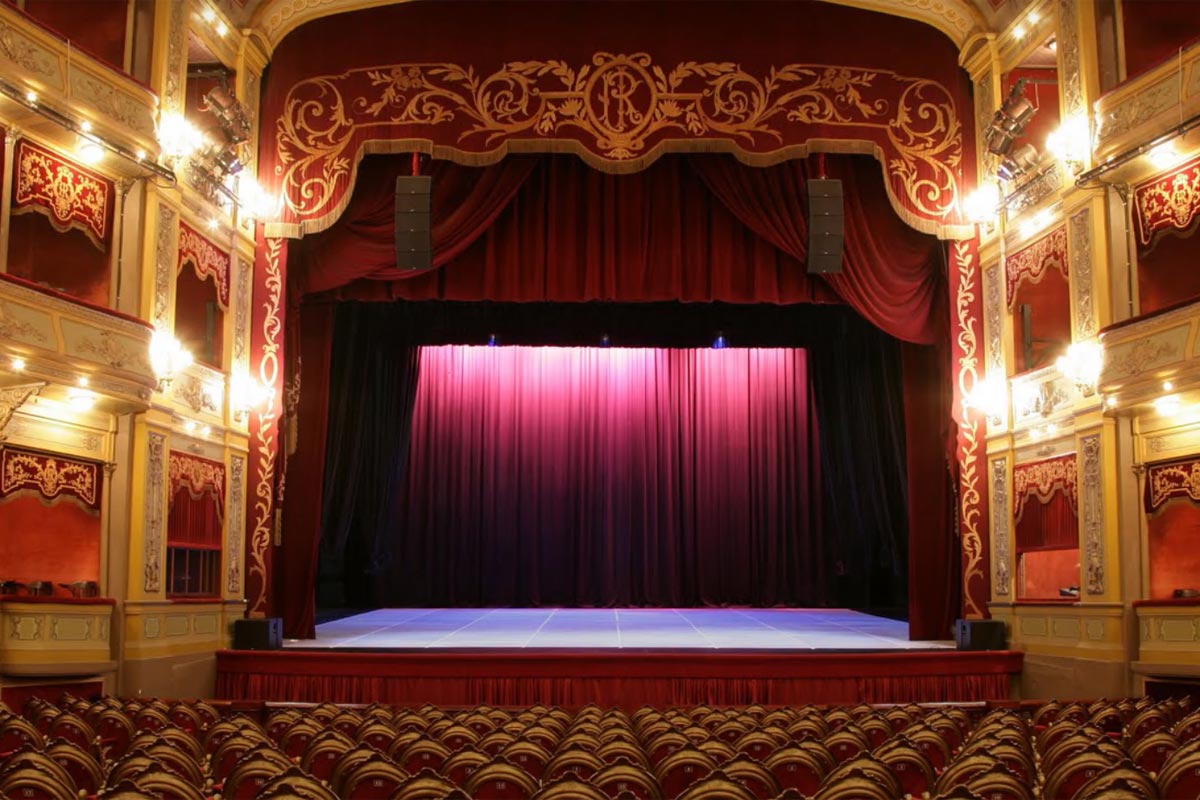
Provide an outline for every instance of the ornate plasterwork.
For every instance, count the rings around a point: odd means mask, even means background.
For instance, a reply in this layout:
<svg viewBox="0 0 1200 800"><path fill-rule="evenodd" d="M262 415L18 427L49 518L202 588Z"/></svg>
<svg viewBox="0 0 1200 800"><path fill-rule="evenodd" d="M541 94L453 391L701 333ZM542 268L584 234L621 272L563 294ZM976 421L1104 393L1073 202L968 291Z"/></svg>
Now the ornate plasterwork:
<svg viewBox="0 0 1200 800"><path fill-rule="evenodd" d="M1170 230L1185 231L1192 228L1200 214L1200 158L1196 158L1170 172L1139 184L1134 190L1134 211L1139 242L1143 246L1150 245L1157 234Z"/></svg>
<svg viewBox="0 0 1200 800"><path fill-rule="evenodd" d="M1146 472L1145 509L1148 513L1154 512L1169 500L1178 497L1186 497L1196 502L1200 502L1200 460L1194 459L1164 464L1151 465Z"/></svg>
<svg viewBox="0 0 1200 800"><path fill-rule="evenodd" d="M187 34L186 4L182 2L173 2L168 4L169 11L168 32L168 47L166 63L165 89L163 97L164 109L171 112L182 112L184 103L183 85L185 42Z"/></svg>
<svg viewBox="0 0 1200 800"><path fill-rule="evenodd" d="M1064 174L1058 161L1054 161L1041 172L1016 189L1006 207L1010 223L1020 215L1053 195L1062 187L1064 180Z"/></svg>
<svg viewBox="0 0 1200 800"><path fill-rule="evenodd" d="M1100 437L1098 434L1081 438L1079 451L1081 480L1079 509L1083 535L1083 568L1085 589L1088 594L1096 595L1104 593L1105 575L1103 529L1103 495L1101 482L1100 453Z"/></svg>
<svg viewBox="0 0 1200 800"><path fill-rule="evenodd" d="M829 0L837 3L912 19L928 24L946 34L960 48L972 33L983 26L982 14L967 0ZM302 24L326 16L388 4L396 0L265 0L254 14L253 23L273 48L291 31Z"/></svg>
<svg viewBox="0 0 1200 800"><path fill-rule="evenodd" d="M962 155L962 130L952 92L935 81L887 71L839 65L794 63L775 66L758 76L731 62L656 63L649 53L617 54L597 51L586 64L539 60L513 61L491 71L457 63L403 63L379 65L299 81L290 88L274 131L284 198L293 226L318 231L332 222L344 206L357 164L354 149L367 135L387 139L395 126L406 126L410 136L426 137L435 128L448 125L459 132L454 146L479 158L498 155L510 141L541 142L571 149L598 168L621 172L641 168L665 149L709 148L714 140L744 147L743 157L774 158L772 148L802 141L792 126L816 125L845 131L838 136L880 152L889 193L906 222L922 229L952 222L959 202L958 170Z"/></svg>
<svg viewBox="0 0 1200 800"><path fill-rule="evenodd" d="M44 214L56 229L64 232L73 228L80 230L101 250L106 250L110 207L113 184L98 174L79 166L27 140L17 141L14 157L17 174L13 194L14 209L36 210Z"/></svg>
<svg viewBox="0 0 1200 800"><path fill-rule="evenodd" d="M1097 333L1098 327L1096 319L1091 251L1092 226L1089 209L1083 208L1069 218L1069 246L1071 274L1070 283L1074 296L1074 306L1076 338L1081 340L1092 339Z"/></svg>
<svg viewBox="0 0 1200 800"><path fill-rule="evenodd" d="M963 559L962 583L965 613L970 616L984 616L989 575L984 571L985 551L984 533L979 524L983 515L979 468L982 426L981 415L971 408L967 399L979 379L978 329L979 321L975 316L979 277L976 241L969 240L952 242L953 269L957 272L955 284L955 343L957 354L957 395L960 399L958 460L959 464L959 493L960 505L959 522ZM981 590L976 590L972 585L982 581Z"/></svg>
<svg viewBox="0 0 1200 800"><path fill-rule="evenodd" d="M1014 519L1019 523L1027 504L1031 499L1041 503L1049 502L1058 492L1064 494L1074 509L1078 507L1077 470L1077 460L1074 452L1035 462L1016 465L1013 471L1013 493Z"/></svg>
<svg viewBox="0 0 1200 800"><path fill-rule="evenodd" d="M173 381L173 396L185 404L196 413L210 412L217 413L218 409L217 401L207 388L205 382L198 377L190 375Z"/></svg>
<svg viewBox="0 0 1200 800"><path fill-rule="evenodd" d="M1106 349L1104 380L1108 381L1120 378L1137 377L1148 371L1168 363L1181 360L1183 347L1189 330L1187 325L1179 328L1156 333L1131 343L1119 345Z"/></svg>
<svg viewBox="0 0 1200 800"><path fill-rule="evenodd" d="M1179 77L1173 73L1162 80L1131 95L1122 102L1101 112L1097 120L1097 130L1096 139L1099 144L1127 133L1155 117L1175 107L1179 99Z"/></svg>
<svg viewBox="0 0 1200 800"><path fill-rule="evenodd" d="M173 268L177 260L176 249L176 212L168 206L160 204L158 208L157 223L153 309L153 324L160 332L168 329L168 311L170 304L170 292Z"/></svg>
<svg viewBox="0 0 1200 800"><path fill-rule="evenodd" d="M4 432L13 416L20 407L29 400L37 395L46 384L42 382L0 388L0 435Z"/></svg>
<svg viewBox="0 0 1200 800"><path fill-rule="evenodd" d="M54 86L61 88L61 76L58 59L54 54L9 24L0 21L0 58L28 72Z"/></svg>
<svg viewBox="0 0 1200 800"><path fill-rule="evenodd" d="M1060 74L1064 101L1063 118L1079 115L1086 113L1082 85L1082 74L1080 63L1078 5L1079 0L1058 0L1057 51L1061 60Z"/></svg>
<svg viewBox="0 0 1200 800"><path fill-rule="evenodd" d="M1064 278L1068 278L1067 255L1067 237L1066 226L1060 226L1051 230L1036 240L1005 258L1006 284L1006 301L1011 309L1016 299L1019 286L1024 283L1038 284L1051 269L1057 269Z"/></svg>
<svg viewBox="0 0 1200 800"><path fill-rule="evenodd" d="M39 326L28 320L22 318L13 312L12 307L0 299L0 338L12 340L19 339L44 344L48 342L46 331Z"/></svg>
<svg viewBox="0 0 1200 800"><path fill-rule="evenodd" d="M998 266L992 266L986 270L984 284L985 317L987 325L988 371L1002 375L1006 373L1003 352L1003 339L1002 334L1004 302L1001 295L1001 280Z"/></svg>
<svg viewBox="0 0 1200 800"><path fill-rule="evenodd" d="M250 299L252 276L252 265L245 262L235 256L237 290L235 302L234 323L233 360L239 364L244 362L248 354Z"/></svg>
<svg viewBox="0 0 1200 800"><path fill-rule="evenodd" d="M228 545L226 549L227 568L226 591L231 594L241 593L241 560L243 544L242 537L245 520L244 495L245 477L245 458L240 455L231 455L229 467L229 501L227 517Z"/></svg>
<svg viewBox="0 0 1200 800"><path fill-rule="evenodd" d="M144 590L149 593L158 592L161 587L161 559L164 518L163 511L165 502L164 465L166 450L166 435L151 431L148 436L146 484L144 502L144 557L143 582Z"/></svg>
<svg viewBox="0 0 1200 800"><path fill-rule="evenodd" d="M992 84L992 75L990 71L985 71L975 83L975 90L974 97L976 117L976 140L980 167L979 172L990 176L996 172L998 158L986 150L986 143L987 139L986 132L990 125L995 112L995 103Z"/></svg>
<svg viewBox="0 0 1200 800"><path fill-rule="evenodd" d="M151 103L147 100L141 100L119 89L115 86L85 71L75 69L70 72L71 94L72 99L90 105L125 129L150 139L155 137L153 110Z"/></svg>
<svg viewBox="0 0 1200 800"><path fill-rule="evenodd" d="M1008 488L1008 461L1004 458L997 458L991 462L992 476L990 501L991 505L991 534L993 549L993 583L994 591L997 596L1009 596L1011 581L1010 564Z"/></svg>
<svg viewBox="0 0 1200 800"><path fill-rule="evenodd" d="M61 498L74 500L89 511L98 511L100 502L100 484L99 465L94 462L81 461L60 456L15 449L7 447L0 451L0 497L8 497L31 492L47 502L53 502Z"/></svg>

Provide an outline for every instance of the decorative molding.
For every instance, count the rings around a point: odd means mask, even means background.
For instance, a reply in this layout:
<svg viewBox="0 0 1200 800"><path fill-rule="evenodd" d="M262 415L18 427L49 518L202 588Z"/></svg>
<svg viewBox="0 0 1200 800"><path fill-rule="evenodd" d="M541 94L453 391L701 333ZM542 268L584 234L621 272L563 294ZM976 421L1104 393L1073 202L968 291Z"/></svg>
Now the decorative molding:
<svg viewBox="0 0 1200 800"><path fill-rule="evenodd" d="M995 175L998 164L998 158L987 150L986 145L987 138L986 132L990 125L995 113L996 107L992 83L992 74L990 70L984 72L976 82L974 94L976 118L976 134L977 154L979 161L979 173L983 175Z"/></svg>
<svg viewBox="0 0 1200 800"><path fill-rule="evenodd" d="M1052 229L1041 236L1005 258L1006 286L1006 301L1009 308L1015 303L1019 287L1024 283L1038 284L1052 268L1058 270L1064 279L1069 280L1067 261L1067 234L1065 224Z"/></svg>
<svg viewBox="0 0 1200 800"><path fill-rule="evenodd" d="M640 169L666 151L711 150L716 142L737 152L743 161L775 162L783 150L806 148L809 137L835 136L880 159L892 204L909 225L928 231L958 227L959 175L964 139L954 93L935 80L846 65L796 63L776 65L755 76L733 62L656 63L650 53L594 53L585 63L533 60L507 62L497 69L448 62L384 64L301 80L289 88L273 135L286 214L278 229L296 235L330 226L347 203L364 143L394 137L426 139L439 129L441 138L477 159L495 157L511 142L576 154L596 168L619 173Z"/></svg>
<svg viewBox="0 0 1200 800"><path fill-rule="evenodd" d="M206 387L205 381L194 375L187 375L172 382L172 395L185 404L195 413L209 412L215 414L219 412L218 401Z"/></svg>
<svg viewBox="0 0 1200 800"><path fill-rule="evenodd" d="M1097 150L1101 149L1103 143L1126 134L1155 117L1176 107L1180 98L1180 83L1178 75L1173 72L1152 85L1141 88L1113 106L1106 108L1100 102L1096 123Z"/></svg>
<svg viewBox="0 0 1200 800"><path fill-rule="evenodd" d="M984 280L984 305L987 333L988 361L988 371L1002 375L1006 374L1003 351L1003 312L1005 305L1001 295L1001 282L999 265L994 265L986 270Z"/></svg>
<svg viewBox="0 0 1200 800"><path fill-rule="evenodd" d="M982 426L981 415L969 407L967 399L979 379L978 329L979 321L975 316L978 303L979 280L977 240L961 240L952 243L955 296L955 351L957 366L956 395L960 404L956 417L959 421L958 453L959 471L959 527L962 549L962 587L965 615L979 617L986 616L986 601L990 594L988 587L989 576L986 570L986 531L981 529L983 498L981 494L979 468ZM975 583L983 584L976 590Z"/></svg>
<svg viewBox="0 0 1200 800"><path fill-rule="evenodd" d="M177 263L176 244L176 211L163 203L158 204L155 264L155 272L152 323L158 331L169 331L168 313L170 304L171 281L173 274L172 266Z"/></svg>
<svg viewBox="0 0 1200 800"><path fill-rule="evenodd" d="M1085 590L1090 595L1103 595L1105 588L1105 560L1103 534L1103 492L1101 482L1101 450L1100 435L1083 436L1079 441L1080 475L1080 517L1083 535L1083 566Z"/></svg>
<svg viewBox="0 0 1200 800"><path fill-rule="evenodd" d="M113 194L113 183L102 176L25 139L19 139L16 144L14 163L17 172L13 192L14 211L35 210L45 215L55 229L61 232L77 229L84 233L94 245L103 251L107 249Z"/></svg>
<svg viewBox="0 0 1200 800"><path fill-rule="evenodd" d="M173 2L168 4L169 11L168 28L168 46L166 64L165 89L163 96L163 106L166 111L182 113L184 109L184 87L182 80L185 69L184 59L187 31L186 2Z"/></svg>
<svg viewBox="0 0 1200 800"><path fill-rule="evenodd" d="M0 388L0 440L4 439L2 435L17 410L32 398L36 396L46 384L41 382Z"/></svg>
<svg viewBox="0 0 1200 800"><path fill-rule="evenodd" d="M240 364L244 362L248 354L248 347L251 285L252 281L252 265L242 261L241 258L235 258L234 262L236 266L237 291L235 303L233 357L234 362Z"/></svg>
<svg viewBox="0 0 1200 800"><path fill-rule="evenodd" d="M52 86L62 89L62 77L58 58L54 53L38 44L24 33L13 26L0 20L0 58L28 72Z"/></svg>
<svg viewBox="0 0 1200 800"><path fill-rule="evenodd" d="M1053 161L1042 172L1038 173L1014 190L1007 199L1005 205L1010 225L1022 214L1038 205L1043 201L1055 195L1063 185L1065 176L1059 162Z"/></svg>
<svg viewBox="0 0 1200 800"><path fill-rule="evenodd" d="M1134 213L1139 243L1144 247L1149 246L1159 234L1171 230L1186 231L1193 228L1200 213L1200 158L1195 158L1170 172L1141 183L1134 188Z"/></svg>
<svg viewBox="0 0 1200 800"><path fill-rule="evenodd" d="M182 220L179 225L178 256L176 269L177 275L189 262L197 276L202 282L210 277L216 286L218 303L222 309L228 310L230 293L231 256Z"/></svg>
<svg viewBox="0 0 1200 800"><path fill-rule="evenodd" d="M1105 358L1104 379L1105 383L1118 378L1135 378L1148 371L1182 360L1184 349L1190 330L1190 325L1183 325L1175 328L1159 331L1140 339L1106 347Z"/></svg>
<svg viewBox="0 0 1200 800"><path fill-rule="evenodd" d="M1008 463L1006 458L1002 457L992 460L992 477L990 501L991 505L991 535L993 547L993 581L994 593L998 596L1007 597L1010 593L1011 580L1010 565L1008 487Z"/></svg>
<svg viewBox="0 0 1200 800"><path fill-rule="evenodd" d="M1064 493L1073 508L1078 508L1077 467L1077 460L1074 452L1059 456L1030 463L1016 465L1013 470L1013 507L1014 519L1019 523L1029 499L1034 499L1043 504L1050 501L1057 493Z"/></svg>
<svg viewBox="0 0 1200 800"><path fill-rule="evenodd" d="M147 471L144 504L144 590L148 593L157 593L161 587L161 561L164 521L163 509L165 504L164 463L166 455L166 435L152 431L148 434Z"/></svg>
<svg viewBox="0 0 1200 800"><path fill-rule="evenodd" d="M245 520L244 495L245 479L245 459L242 455L230 455L229 470L229 504L227 516L228 542L226 550L227 558L227 576L226 591L231 594L241 593L241 557L243 545L242 539Z"/></svg>
<svg viewBox="0 0 1200 800"><path fill-rule="evenodd" d="M82 461L55 455L6 447L0 450L0 499L30 494L51 505L61 499L72 500L88 511L95 513L99 511L101 496L101 478L98 463Z"/></svg>
<svg viewBox="0 0 1200 800"><path fill-rule="evenodd" d="M1061 60L1060 72L1064 103L1062 118L1087 114L1083 94L1079 38L1078 0L1058 0L1057 51Z"/></svg>
<svg viewBox="0 0 1200 800"><path fill-rule="evenodd" d="M70 72L70 93L72 100L90 105L123 128L146 138L153 140L155 136L154 109L150 102L138 98L105 81L89 72L73 68Z"/></svg>
<svg viewBox="0 0 1200 800"><path fill-rule="evenodd" d="M1096 316L1091 250L1092 227L1089 209L1083 208L1069 218L1070 239L1069 244L1070 274L1069 282L1074 294L1074 305L1076 340L1087 340L1096 336L1098 328ZM1072 0L1063 0L1068 3Z"/></svg>

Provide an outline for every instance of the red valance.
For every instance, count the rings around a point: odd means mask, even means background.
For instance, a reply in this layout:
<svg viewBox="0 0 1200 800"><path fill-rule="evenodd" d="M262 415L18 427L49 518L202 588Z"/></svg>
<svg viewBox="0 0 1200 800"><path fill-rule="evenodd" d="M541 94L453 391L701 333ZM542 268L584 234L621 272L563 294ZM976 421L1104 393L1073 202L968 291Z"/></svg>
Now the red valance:
<svg viewBox="0 0 1200 800"><path fill-rule="evenodd" d="M23 495L34 495L50 505L64 499L77 503L87 511L99 512L101 500L101 474L99 463L68 458L62 456L9 447L4 447L0 452L0 500Z"/></svg>
<svg viewBox="0 0 1200 800"><path fill-rule="evenodd" d="M276 49L264 102L264 132L263 171L285 198L284 216L267 234L294 236L327 228L346 207L363 154L418 151L469 165L491 164L514 152L570 152L598 170L625 173L642 169L667 152L730 152L746 163L761 167L817 151L870 154L882 164L891 205L912 227L945 235L971 235L958 212L971 136L971 106L953 44L932 28L910 20L827 4L716 3L682 6L671 2L479 3L447 2L399 4L321 19L293 31ZM396 61L396 37L404 37L404 61ZM354 48L329 48L328 41L354 41ZM903 50L884 45L903 39Z"/></svg>
<svg viewBox="0 0 1200 800"><path fill-rule="evenodd" d="M190 495L194 497L209 495L214 498L219 508L224 508L225 484L225 468L222 463L170 450L168 462L169 485L172 503L179 489L187 489Z"/></svg>
<svg viewBox="0 0 1200 800"><path fill-rule="evenodd" d="M1013 471L1014 519L1019 523L1028 501L1035 498L1039 504L1046 504L1058 494L1064 495L1068 501L1073 512L1077 514L1077 477L1076 454L1072 453L1061 456L1015 466Z"/></svg>
<svg viewBox="0 0 1200 800"><path fill-rule="evenodd" d="M183 270L186 263L191 265L197 277L201 280L211 279L216 287L219 305L224 310L228 310L229 298L229 285L231 269L231 259L228 253L218 247L210 240L182 221L179 225L179 253L177 265L177 274Z"/></svg>
<svg viewBox="0 0 1200 800"><path fill-rule="evenodd" d="M1173 229L1186 231L1192 228L1200 216L1200 156L1178 167L1166 174L1147 180L1134 188L1134 211L1139 241L1142 246L1149 246L1156 235Z"/></svg>
<svg viewBox="0 0 1200 800"><path fill-rule="evenodd" d="M1147 468L1144 492L1144 504L1146 513L1153 513L1170 500L1179 497L1186 497L1200 504L1200 458L1193 457L1188 459L1151 465Z"/></svg>
<svg viewBox="0 0 1200 800"><path fill-rule="evenodd" d="M101 252L107 250L112 214L113 183L99 174L78 165L49 150L23 138L15 142L13 212L33 211L44 214L56 229L64 232L73 228L82 231Z"/></svg>
<svg viewBox="0 0 1200 800"><path fill-rule="evenodd" d="M1006 300L1010 308L1014 304L1019 286L1024 283L1039 283L1049 270L1056 269L1066 278L1068 278L1066 225L1053 229L1034 241L1007 257L1005 262L1006 280Z"/></svg>

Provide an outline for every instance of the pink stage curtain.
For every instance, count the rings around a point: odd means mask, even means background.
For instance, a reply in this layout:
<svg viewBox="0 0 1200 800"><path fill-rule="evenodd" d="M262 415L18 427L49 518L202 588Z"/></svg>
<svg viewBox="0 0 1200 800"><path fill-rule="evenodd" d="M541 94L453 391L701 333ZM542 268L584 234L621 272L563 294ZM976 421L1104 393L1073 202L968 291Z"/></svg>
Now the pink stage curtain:
<svg viewBox="0 0 1200 800"><path fill-rule="evenodd" d="M817 604L825 600L823 543L817 516L820 485L815 444L811 437L805 351L793 349L505 348L448 346L422 348L406 486L401 486L391 529L383 532L394 552L387 602L397 606L649 605L653 606Z"/></svg>

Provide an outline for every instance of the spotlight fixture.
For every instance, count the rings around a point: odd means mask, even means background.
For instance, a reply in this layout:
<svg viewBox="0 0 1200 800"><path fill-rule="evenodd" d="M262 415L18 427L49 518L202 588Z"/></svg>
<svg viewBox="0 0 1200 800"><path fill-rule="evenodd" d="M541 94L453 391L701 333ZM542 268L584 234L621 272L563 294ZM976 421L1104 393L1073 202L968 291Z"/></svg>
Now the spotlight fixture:
<svg viewBox="0 0 1200 800"><path fill-rule="evenodd" d="M1001 108L997 110L985 133L988 152L1000 156L1007 156L1024 128L1033 117L1037 110L1024 94L1026 79L1019 79L1011 89Z"/></svg>
<svg viewBox="0 0 1200 800"><path fill-rule="evenodd" d="M497 347L499 344L497 334L491 333L488 338L487 345L489 347Z"/></svg>
<svg viewBox="0 0 1200 800"><path fill-rule="evenodd" d="M1024 144L1002 160L997 171L998 176L1005 181L1011 181L1028 172L1036 166L1038 161L1038 152L1032 144Z"/></svg>
<svg viewBox="0 0 1200 800"><path fill-rule="evenodd" d="M713 342L712 347L714 349L725 349L727 346L727 341L722 332L718 331L716 337Z"/></svg>
<svg viewBox="0 0 1200 800"><path fill-rule="evenodd" d="M200 110L211 113L217 124L206 129L200 134L197 152L192 164L193 172L202 188L213 202L217 202L219 195L224 195L234 202L238 200L226 185L226 180L239 174L243 168L239 148L250 138L251 128L248 112L234 96L227 83L227 75L221 74L221 82L204 96Z"/></svg>
<svg viewBox="0 0 1200 800"><path fill-rule="evenodd" d="M600 340L600 345L603 347L610 347L610 338L608 334L603 334Z"/></svg>

